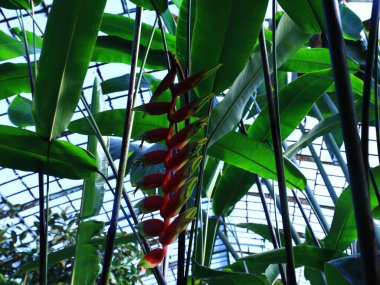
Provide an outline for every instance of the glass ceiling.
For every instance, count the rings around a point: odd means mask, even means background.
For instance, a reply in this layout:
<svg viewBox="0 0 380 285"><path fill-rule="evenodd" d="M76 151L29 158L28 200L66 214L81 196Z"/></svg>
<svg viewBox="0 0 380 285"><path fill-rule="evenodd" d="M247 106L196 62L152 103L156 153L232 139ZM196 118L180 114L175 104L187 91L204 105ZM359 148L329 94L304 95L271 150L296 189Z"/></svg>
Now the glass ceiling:
<svg viewBox="0 0 380 285"><path fill-rule="evenodd" d="M273 248L271 243L252 233L240 228L234 227L234 224L248 222L261 223L266 224L261 201L255 185L246 196L238 203L230 216L225 218L216 242L212 263L212 268L221 268L237 257L250 253L256 253ZM326 219L330 223L333 215L334 205L326 186L322 175L314 160L319 159L330 180L333 187L338 196L347 185L345 176L339 164L339 158L327 149L325 137L313 141L313 145L300 151L296 158L302 172L308 180L308 186L318 202ZM11 219L7 218L0 220L0 226L8 223L19 224L21 228L20 232L25 231L36 230L34 223L37 219L38 211L38 178L36 174L4 168L0 168L0 197L2 205L6 201L14 205L20 205L20 210L17 216ZM60 212L67 207L69 214L79 211L82 188L82 181L58 179L50 177L50 207L53 212ZM129 73L129 66L122 64L96 64L92 63L86 77L83 90L86 97L90 102L92 85L95 77L99 77L102 81ZM305 237L305 222L293 196L289 190L289 204L292 223L301 240ZM126 0L107 0L106 13L121 14L134 17L135 6ZM0 24L1 30L10 35L9 29L21 26L15 11L0 9ZM304 194L298 191L297 195L318 238L323 238L324 234ZM105 94L105 109L126 108L126 92ZM104 198L103 208L97 219L108 223L112 206L113 196L111 192L107 191ZM52 0L46 0L35 12L35 20L44 28ZM168 281L174 281L176 277L176 261L177 246L174 242L170 248L170 255L168 277ZM371 3L358 3L350 1L349 6L363 19L369 19ZM0 124L7 125L12 125L8 117L8 107L13 97L0 101ZM269 193L268 188L276 189L276 185L262 183L273 223L276 213L274 201ZM61 138L85 148L87 143L87 136L67 133ZM371 155L370 161L374 166L377 161L374 132L371 132L372 140L369 148ZM318 121L310 116L302 124L306 131L311 129ZM131 230L124 215L120 215L120 220L119 224L122 230L129 233ZM291 145L302 135L301 129L297 129L288 139L287 144ZM143 17L144 22L153 24L155 14L144 10ZM143 86L140 90L140 100L148 100L151 94L147 88ZM136 196L132 196L133 188L128 189L133 205L143 197L139 191ZM24 18L26 29L31 31L32 23L30 17L26 14ZM148 284L155 284L153 274L143 279ZM207 210L211 205L205 197L203 203L203 209ZM82 118L82 114L78 108L74 118ZM155 77L163 78L163 72L154 72ZM176 7L171 4L171 10L174 14L178 14ZM226 237L232 248L222 242ZM342 157L345 161L344 148L340 148ZM18 59L11 62L20 62L24 59ZM115 181L111 179L111 185L115 186ZM309 284L304 279L301 284ZM122 200L122 207L127 208ZM21 94L28 98L29 94ZM125 181L130 181L128 175Z"/></svg>

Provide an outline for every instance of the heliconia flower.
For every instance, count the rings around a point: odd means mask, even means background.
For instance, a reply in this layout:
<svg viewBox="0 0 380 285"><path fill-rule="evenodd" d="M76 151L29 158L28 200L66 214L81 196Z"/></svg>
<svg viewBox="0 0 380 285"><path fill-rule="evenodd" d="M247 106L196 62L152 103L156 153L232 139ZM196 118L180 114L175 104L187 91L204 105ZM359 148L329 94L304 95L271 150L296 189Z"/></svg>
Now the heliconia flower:
<svg viewBox="0 0 380 285"><path fill-rule="evenodd" d="M144 190L147 189L151 189L161 187L165 177L165 175L160 173L154 173L156 174L152 174L144 176L142 179L132 186L134 186L138 188L135 190L140 189Z"/></svg>
<svg viewBox="0 0 380 285"><path fill-rule="evenodd" d="M199 179L196 177L194 177L183 186L180 190L176 191L172 197L168 200L168 202L163 205L160 211L160 214L163 218L168 219L173 217L178 214L182 207L186 202L190 196L191 196L196 183Z"/></svg>
<svg viewBox="0 0 380 285"><path fill-rule="evenodd" d="M151 98L150 102L155 102L159 97L162 94L168 89L170 88L170 86L174 84L174 82L176 75L177 71L175 66L173 63L171 69L168 73L163 79L154 92Z"/></svg>
<svg viewBox="0 0 380 285"><path fill-rule="evenodd" d="M202 158L202 156L198 156L193 159L175 173L169 180L165 181L162 185L162 189L164 193L172 193L182 187L186 182L190 173L195 169L196 169L199 163Z"/></svg>
<svg viewBox="0 0 380 285"><path fill-rule="evenodd" d="M165 140L169 132L169 128L158 128L146 132L136 137L135 138L139 140L146 141L149 143L152 143L161 141Z"/></svg>
<svg viewBox="0 0 380 285"><path fill-rule="evenodd" d="M188 78L187 78L180 82L171 86L170 89L172 93L172 97L174 98L183 94L197 86L200 82L212 74L221 67L221 64L218 65L206 71L200 72L193 75Z"/></svg>
<svg viewBox="0 0 380 285"><path fill-rule="evenodd" d="M164 227L164 223L162 220L156 219L151 219L141 222L135 226L143 236L150 238L151 237L155 237L160 235Z"/></svg>
<svg viewBox="0 0 380 285"><path fill-rule="evenodd" d="M200 130L199 129L207 124L207 118L203 118L194 122L183 129L176 134L169 140L167 142L167 146L170 148L179 148L187 144L194 135L196 133Z"/></svg>
<svg viewBox="0 0 380 285"><path fill-rule="evenodd" d="M156 150L144 154L140 159L139 161L140 161L145 165L150 165L159 164L164 162L167 156L167 151L163 150Z"/></svg>
<svg viewBox="0 0 380 285"><path fill-rule="evenodd" d="M193 217L196 211L196 208L190 208L178 216L169 226L165 231L163 231L159 238L160 243L164 246L165 246L171 243L175 240L176 240L179 234L184 231L189 223L195 219L194 217Z"/></svg>
<svg viewBox="0 0 380 285"><path fill-rule="evenodd" d="M153 212L161 209L164 203L164 197L159 195L154 195L152 196L148 196L134 205L134 207L138 213L138 214L142 213L144 214Z"/></svg>
<svg viewBox="0 0 380 285"><path fill-rule="evenodd" d="M151 115L158 115L167 114L169 111L171 107L171 103L169 102L149 102L151 103L144 104L133 109L135 111L142 111Z"/></svg>
<svg viewBox="0 0 380 285"><path fill-rule="evenodd" d="M188 161L190 159L196 154L199 149L207 140L207 138L203 138L195 142L188 144L184 147L167 161L164 162L164 165L167 170L175 171L185 165Z"/></svg>
<svg viewBox="0 0 380 285"><path fill-rule="evenodd" d="M153 268L162 262L162 261L165 256L167 251L167 247L163 247L165 248L158 248L154 249L149 252L143 257L138 264L139 267Z"/></svg>
<svg viewBox="0 0 380 285"><path fill-rule="evenodd" d="M188 104L171 114L169 112L169 120L173 123L177 123L183 121L187 119L192 115L199 111L203 106L204 104L210 100L213 96L213 94L210 95L205 97L200 97L194 100Z"/></svg>

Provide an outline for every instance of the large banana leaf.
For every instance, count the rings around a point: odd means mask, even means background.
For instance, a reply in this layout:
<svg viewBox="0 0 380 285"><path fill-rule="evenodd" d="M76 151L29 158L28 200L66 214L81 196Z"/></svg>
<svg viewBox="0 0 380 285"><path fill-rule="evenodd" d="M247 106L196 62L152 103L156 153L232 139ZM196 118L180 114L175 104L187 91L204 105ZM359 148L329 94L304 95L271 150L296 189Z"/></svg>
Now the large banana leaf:
<svg viewBox="0 0 380 285"><path fill-rule="evenodd" d="M91 61L97 62L108 63L120 63L131 64L132 41L128 41L114 36L99 36L97 40L95 48L92 57ZM165 55L164 51L160 50L150 50L145 67L149 69L155 69L159 70L166 69L166 64ZM146 47L142 46L140 48L138 64L140 66L142 62L144 56L146 52Z"/></svg>
<svg viewBox="0 0 380 285"><path fill-rule="evenodd" d="M0 7L3 7L9 9L21 9L30 10L31 8L31 4L30 6L31 1L29 0L0 0ZM43 2L43 0L34 0L33 3L34 6L38 6L39 4Z"/></svg>
<svg viewBox="0 0 380 285"><path fill-rule="evenodd" d="M213 212L217 215L229 215L235 207L236 203L242 199L242 198L249 190L255 182L255 174L244 170L238 167L227 164L225 164L222 174L217 181L214 191L212 202L212 206Z"/></svg>
<svg viewBox="0 0 380 285"><path fill-rule="evenodd" d="M223 285L227 284L236 285L248 284L253 285L269 285L269 283L265 276L245 273L224 271L220 271L209 268L201 265L194 261L193 275L195 279L200 280L210 285Z"/></svg>
<svg viewBox="0 0 380 285"><path fill-rule="evenodd" d="M80 223L78 230L78 234L75 257L74 266L72 274L72 285L95 284L96 279L99 271L100 263L100 257L97 252L97 247L89 242L96 235L100 233L104 226L103 222L95 221L86 221Z"/></svg>
<svg viewBox="0 0 380 285"><path fill-rule="evenodd" d="M331 63L329 50L326 48L301 48L293 55L282 65L280 69L284 71L288 71L300 73L304 73L313 72L325 69L331 69ZM349 58L348 57L347 62L348 66L351 72L356 72L360 68L358 63Z"/></svg>
<svg viewBox="0 0 380 285"><path fill-rule="evenodd" d="M246 137L238 133L232 132L225 136L208 149L208 155L224 161L231 165L238 167L250 172L255 173L265 178L273 179L277 179L274 155L274 153L272 149L259 141ZM289 188L293 189L297 188L303 190L306 185L306 179L296 166L286 159L284 162L285 169L286 183Z"/></svg>
<svg viewBox="0 0 380 285"><path fill-rule="evenodd" d="M188 27L187 19L187 15L188 1L182 1L180 8L177 25L176 36L176 56L183 68L187 67L186 66L187 58L187 25ZM195 18L196 14L196 5L197 1L191 1L191 21L190 25L191 33L191 37L192 37L194 29Z"/></svg>
<svg viewBox="0 0 380 285"><path fill-rule="evenodd" d="M325 21L322 6L322 0L300 0L296 1L290 0L278 0L279 3L285 11L293 20L296 23L307 33L315 34L326 31ZM345 39L352 40L361 40L361 33L363 26L359 17L344 4L340 4L339 8L342 20L343 36L344 34Z"/></svg>
<svg viewBox="0 0 380 285"><path fill-rule="evenodd" d="M247 102L254 91L263 81L263 75L260 55L255 52L251 57L246 67L235 81L226 95L223 101L214 108L211 114L209 125L209 145L211 145L223 136L235 128L242 117L242 114ZM280 21L277 33L277 61L279 67L305 43L310 36L306 34L285 14Z"/></svg>
<svg viewBox="0 0 380 285"><path fill-rule="evenodd" d="M99 173L94 173L89 177L85 179L80 217L82 219L88 218L97 214L100 212L103 201L105 189L104 185L105 183L104 179ZM108 163L106 157L104 153L99 146L98 141L94 134L88 137L88 143L87 148L89 152L93 154L97 161L98 167L101 172L106 176L108 171ZM94 83L91 108L92 114L95 114L101 111L103 102L102 93L99 80L95 79ZM106 140L108 139L104 138Z"/></svg>
<svg viewBox="0 0 380 285"><path fill-rule="evenodd" d="M347 187L340 196L336 205L334 214L333 219L330 230L328 234L323 240L324 246L327 248L333 249L340 252L346 249L357 237L357 230L355 222L354 212L350 187ZM372 185L370 182L370 206L373 211L378 205L378 202ZM380 185L380 167L375 167L372 171L377 185Z"/></svg>
<svg viewBox="0 0 380 285"><path fill-rule="evenodd" d="M211 0L205 1L199 0L196 5L196 15L191 46L191 72L195 73L207 70L219 64L222 64L221 68L214 74L210 76L197 87L198 95L202 96L206 96L212 93L218 93L223 91L228 88L243 69L252 53L264 18L268 2L267 0L259 0L255 1L247 0Z"/></svg>
<svg viewBox="0 0 380 285"><path fill-rule="evenodd" d="M106 0L54 0L49 16L44 37L44 42L38 67L38 75L36 79L36 86L33 103L33 115L36 126L36 131L44 138L50 140L57 136L65 130L70 121L79 100L84 80L96 41L102 17L106 2Z"/></svg>
<svg viewBox="0 0 380 285"><path fill-rule="evenodd" d="M30 84L27 64L4 63L0 65L0 100L20 93L30 93Z"/></svg>
<svg viewBox="0 0 380 285"><path fill-rule="evenodd" d="M135 20L131 18L119 15L107 14L107 13L103 15L101 26L99 30L111 36L116 36L125 40L133 41L134 24ZM143 23L142 23L140 44L146 47L149 41L153 26ZM163 46L162 42L161 31L156 28L154 32L153 40L150 48L153 50L163 50ZM165 33L168 49L174 52L175 50L175 38L173 35Z"/></svg>
<svg viewBox="0 0 380 285"><path fill-rule="evenodd" d="M25 49L23 43L13 38L2 31L0 31L0 61L2 61L19 57L25 55Z"/></svg>
<svg viewBox="0 0 380 285"><path fill-rule="evenodd" d="M94 115L95 120L100 128L102 135L109 136L116 136L123 137L123 123L125 119L125 109L115 109L98 113ZM155 116L145 115L141 112L136 112L135 114L133 127L132 130L132 139L139 135L149 130L160 128L168 127L169 125L166 115L159 116ZM89 125L86 118L82 118L72 122L69 126L69 130L78 133L82 134L89 135L93 134L93 130Z"/></svg>
<svg viewBox="0 0 380 285"><path fill-rule="evenodd" d="M304 266L322 272L324 271L324 263L329 261L333 259L340 258L346 256L346 255L335 251L330 249L320 248L308 245L298 245L293 247L294 253L294 257L295 263L297 267ZM247 256L237 260L236 262L225 268L229 269L235 272L244 272L244 262L248 268L253 268L257 265L263 264L267 265L272 264L277 264L286 263L285 248L281 248Z"/></svg>
<svg viewBox="0 0 380 285"><path fill-rule="evenodd" d="M159 13L162 14L168 7L168 1L166 0L131 0L131 2L148 10L155 10Z"/></svg>
<svg viewBox="0 0 380 285"><path fill-rule="evenodd" d="M281 134L283 141L295 130L302 120L309 112L312 106L329 87L333 82L332 70L325 70L306 74L298 78L287 85L279 92L279 115L281 123ZM249 136L261 142L271 143L271 130L269 116L269 112L267 104L262 110L248 131Z"/></svg>
<svg viewBox="0 0 380 285"><path fill-rule="evenodd" d="M8 108L8 116L11 122L16 126L20 127L33 126L34 124L31 111L32 101L19 95L17 95L12 101Z"/></svg>
<svg viewBox="0 0 380 285"><path fill-rule="evenodd" d="M0 166L27 171L40 172L55 176L73 179L81 179L87 177L97 171L97 163L93 156L85 150L70 143L64 141L52 140L50 144L49 157L49 163L48 158L49 141L43 140L37 133L12 127L6 126L0 126L0 151L2 154L0 157Z"/></svg>

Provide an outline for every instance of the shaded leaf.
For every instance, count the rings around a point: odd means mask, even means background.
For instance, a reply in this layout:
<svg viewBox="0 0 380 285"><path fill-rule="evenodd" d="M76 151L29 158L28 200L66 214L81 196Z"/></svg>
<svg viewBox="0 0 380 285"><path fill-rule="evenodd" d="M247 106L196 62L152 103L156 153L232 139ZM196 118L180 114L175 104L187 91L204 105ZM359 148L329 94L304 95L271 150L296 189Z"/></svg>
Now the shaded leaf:
<svg viewBox="0 0 380 285"><path fill-rule="evenodd" d="M319 271L323 272L324 268L324 263L336 258L346 256L345 254L339 253L334 250L322 248L318 248L313 246L307 245L298 245L293 247L294 253L294 257L295 263L297 267L304 266ZM248 268L254 267L255 265L262 264L268 265L271 264L277 264L286 263L285 248L281 248L247 256L239 259L234 263L225 268L232 270L236 272L244 272L244 267L243 262L245 262Z"/></svg>
<svg viewBox="0 0 380 285"><path fill-rule="evenodd" d="M19 95L16 95L16 96L12 101L8 108L8 115L11 122L16 126L20 127L33 126L34 122L32 116L32 101L26 98Z"/></svg>
<svg viewBox="0 0 380 285"><path fill-rule="evenodd" d="M91 61L97 62L108 63L120 63L131 64L132 45L132 41L124 40L118 37L112 36L99 36L97 40L95 48L92 57ZM151 50L149 53L145 67L145 68L159 70L166 69L166 64L165 55L164 51L160 50ZM142 46L141 45L139 55L138 66L140 66L146 51L146 47Z"/></svg>
<svg viewBox="0 0 380 285"><path fill-rule="evenodd" d="M217 105L212 111L209 124L209 145L211 145L226 134L235 128L241 118L246 104L256 88L262 83L263 79L261 60L259 53L254 53L251 57L247 65L237 78L222 102ZM299 27L286 15L284 15L280 22L277 33L277 62L279 67L295 52L303 45L310 36L301 31Z"/></svg>
<svg viewBox="0 0 380 285"><path fill-rule="evenodd" d="M108 94L116 92L124 91L128 90L130 78L130 74L126 74L124 75L106 80L101 83L101 86L104 94ZM150 86L149 81L143 76L140 84L140 88L149 88Z"/></svg>
<svg viewBox="0 0 380 285"><path fill-rule="evenodd" d="M107 14L106 12L103 16L101 25L100 30L108 35L112 36L116 36L122 39L129 41L133 41L133 37L134 25L135 20L131 18L119 15ZM152 30L152 26L142 22L140 45L147 47ZM161 31L156 28L154 32L153 40L150 48L153 50L163 50L163 46L162 42ZM165 34L166 39L169 50L175 52L175 40L174 36L169 34Z"/></svg>
<svg viewBox="0 0 380 285"><path fill-rule="evenodd" d="M210 69L218 64L222 64L221 68L213 75L212 75L196 88L198 95L202 96L206 96L212 93L216 94L223 91L228 88L243 69L252 53L257 38L264 18L268 2L267 0L252 1L248 0L241 1L229 0L211 0L207 1L197 1L196 8L196 16L195 20L191 46L191 71L194 73Z"/></svg>
<svg viewBox="0 0 380 285"><path fill-rule="evenodd" d="M0 151L4 154L0 156L0 166L27 171L37 172L42 171L43 173L59 177L74 179L82 179L97 171L97 165L93 156L83 149L65 141L52 140L50 146L50 153L49 164L47 163L48 145L48 141L42 139L38 134L29 131L7 126L0 126Z"/></svg>
<svg viewBox="0 0 380 285"><path fill-rule="evenodd" d="M168 7L168 1L166 0L131 0L133 3L148 10L155 10L160 14L162 14Z"/></svg>
<svg viewBox="0 0 380 285"><path fill-rule="evenodd" d="M89 0L78 1L74 0L55 0L50 11L44 37L44 42L38 67L38 75L36 79L36 86L33 103L33 115L36 126L36 132L46 139L50 140L58 135L65 130L70 121L79 100L82 86L96 41L104 8L107 0L99 0L95 1Z"/></svg>
<svg viewBox="0 0 380 285"><path fill-rule="evenodd" d="M212 156L227 163L253 173L256 173L264 178L277 179L274 155L273 150L266 145L237 133L231 132L225 136L208 149L208 155ZM306 179L296 166L286 159L284 162L286 181L288 187L292 189L304 189L306 185Z"/></svg>
<svg viewBox="0 0 380 285"><path fill-rule="evenodd" d="M301 48L293 55L281 66L280 70L302 73L312 72L331 68L331 63L329 50L326 48ZM348 66L351 72L355 72L360 68L358 64L348 57L347 62Z"/></svg>
<svg viewBox="0 0 380 285"><path fill-rule="evenodd" d="M21 64L5 63L0 65L0 100L20 93L30 93L30 84L27 64Z"/></svg>

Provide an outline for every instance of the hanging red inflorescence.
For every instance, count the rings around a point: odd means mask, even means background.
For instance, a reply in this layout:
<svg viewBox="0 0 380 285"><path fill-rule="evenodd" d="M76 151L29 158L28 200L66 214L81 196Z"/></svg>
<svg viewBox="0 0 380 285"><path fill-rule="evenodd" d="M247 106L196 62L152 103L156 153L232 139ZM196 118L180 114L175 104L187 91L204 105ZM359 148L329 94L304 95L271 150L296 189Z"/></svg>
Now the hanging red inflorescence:
<svg viewBox="0 0 380 285"><path fill-rule="evenodd" d="M175 133L175 125L188 119L196 113L212 96L208 96L201 99L196 99L176 111L177 98L195 87L205 78L216 70L219 66L208 71L198 73L178 83L174 83L177 72L183 72L177 60L170 53L171 61L171 68L154 93L151 102L135 108L134 111L142 111L150 115L158 115L167 114L169 128L159 128L146 132L139 137L143 142L165 142L167 150L158 150L147 153L140 160L145 165L151 165L163 163L165 168L165 174L159 173L147 175L140 181L136 183L137 189L145 189L162 188L164 196L156 195L147 197L135 205L139 213L150 213L160 210L160 214L163 220L155 219L146 220L137 225L137 229L146 237L158 237L162 247L154 249L147 253L139 263L139 266L152 268L160 264L167 252L167 246L175 240L181 232L185 230L188 224L195 219L196 208L191 208L183 212L171 222L172 218L176 216L191 195L197 180L191 177L192 173L196 170L202 157L198 153L202 145L206 142L205 138L199 138L195 136L200 129L207 124L207 118L198 119ZM157 102L156 100L169 88L171 92L171 102Z"/></svg>

